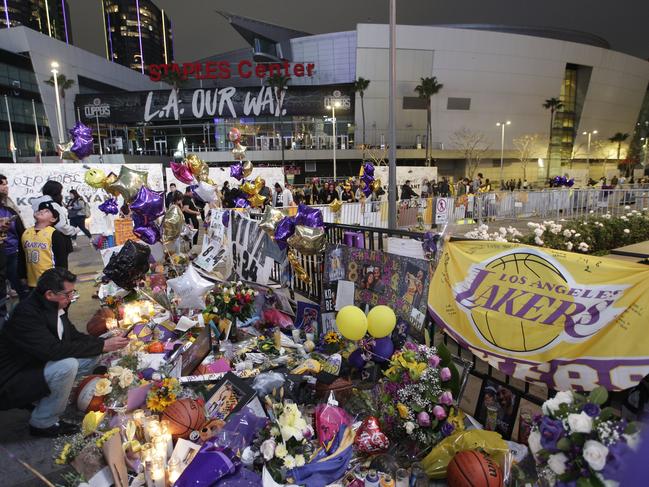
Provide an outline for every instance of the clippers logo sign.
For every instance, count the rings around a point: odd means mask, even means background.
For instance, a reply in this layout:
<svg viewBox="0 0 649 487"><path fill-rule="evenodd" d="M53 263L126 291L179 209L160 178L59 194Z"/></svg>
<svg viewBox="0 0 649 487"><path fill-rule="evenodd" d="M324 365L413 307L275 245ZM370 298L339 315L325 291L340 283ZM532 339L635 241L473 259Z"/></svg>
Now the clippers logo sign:
<svg viewBox="0 0 649 487"><path fill-rule="evenodd" d="M340 90L334 90L332 95L324 97L324 107L327 108L333 106L337 109L350 109L352 105L351 97L343 94Z"/></svg>
<svg viewBox="0 0 649 487"><path fill-rule="evenodd" d="M101 98L93 98L92 104L88 104L84 106L84 113L87 118L97 118L95 117L104 118L110 118L110 105L101 102Z"/></svg>
<svg viewBox="0 0 649 487"><path fill-rule="evenodd" d="M544 383L556 390L572 389L591 390L600 385L610 390L623 390L634 386L649 373L649 336L646 332L646 318L649 314L649 266L599 257L503 242L481 241L447 242L430 285L428 302L430 313L452 338L479 358L506 374L525 381Z"/></svg>

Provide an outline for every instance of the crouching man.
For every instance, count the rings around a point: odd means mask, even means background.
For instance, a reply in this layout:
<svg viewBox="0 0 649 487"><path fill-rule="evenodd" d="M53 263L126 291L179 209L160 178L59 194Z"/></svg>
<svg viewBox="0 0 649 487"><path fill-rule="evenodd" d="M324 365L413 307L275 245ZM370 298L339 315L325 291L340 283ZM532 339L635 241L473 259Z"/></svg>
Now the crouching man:
<svg viewBox="0 0 649 487"><path fill-rule="evenodd" d="M30 432L33 436L54 437L75 433L79 427L59 419L66 407L76 378L92 373L100 354L121 349L129 343L126 337L114 337L105 340L78 332L67 317L67 309L77 296L75 289L76 276L64 268L52 268L45 271L38 280L35 288L28 298L20 302L0 333L0 410L29 406L35 404L29 423Z"/></svg>

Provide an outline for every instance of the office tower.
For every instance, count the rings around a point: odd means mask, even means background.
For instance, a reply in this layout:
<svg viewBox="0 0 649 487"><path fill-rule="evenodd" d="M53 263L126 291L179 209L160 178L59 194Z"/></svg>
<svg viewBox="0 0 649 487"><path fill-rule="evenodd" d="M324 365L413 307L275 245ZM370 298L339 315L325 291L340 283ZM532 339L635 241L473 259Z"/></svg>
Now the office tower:
<svg viewBox="0 0 649 487"><path fill-rule="evenodd" d="M70 44L72 43L72 33L70 25L70 15L67 0L2 0L0 4L0 28L15 27L22 25L31 28L49 36Z"/></svg>

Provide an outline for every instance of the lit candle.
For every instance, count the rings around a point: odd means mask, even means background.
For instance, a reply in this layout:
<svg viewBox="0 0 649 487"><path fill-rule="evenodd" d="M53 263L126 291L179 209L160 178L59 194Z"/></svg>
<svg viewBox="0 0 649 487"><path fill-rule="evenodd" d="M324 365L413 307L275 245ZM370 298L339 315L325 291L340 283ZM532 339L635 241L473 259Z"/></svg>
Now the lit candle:
<svg viewBox="0 0 649 487"><path fill-rule="evenodd" d="M169 486L173 486L176 481L179 477L181 473L180 463L177 458L171 458L168 463L167 469L168 481Z"/></svg>
<svg viewBox="0 0 649 487"><path fill-rule="evenodd" d="M170 424L168 420L163 420L160 422L161 426L161 436L164 437L167 443L167 458L171 458L174 448L172 435L169 428Z"/></svg>
<svg viewBox="0 0 649 487"><path fill-rule="evenodd" d="M167 459L167 441L164 436L160 434L160 435L154 437L152 441L155 453L155 456L164 460L165 464Z"/></svg>
<svg viewBox="0 0 649 487"><path fill-rule="evenodd" d="M166 487L166 483L165 481L166 477L165 466L165 461L161 458L155 456L151 464L151 477L154 487Z"/></svg>
<svg viewBox="0 0 649 487"><path fill-rule="evenodd" d="M152 441L153 438L160 435L161 432L160 427L160 423L156 420L150 420L146 422L145 432L145 436L147 441Z"/></svg>
<svg viewBox="0 0 649 487"><path fill-rule="evenodd" d="M134 421L135 421L137 426L141 427L144 426L146 416L144 410L139 409L134 411L133 410L132 417Z"/></svg>
<svg viewBox="0 0 649 487"><path fill-rule="evenodd" d="M112 330L116 328L118 324L117 319L115 318L108 318L106 321L106 326L107 330Z"/></svg>

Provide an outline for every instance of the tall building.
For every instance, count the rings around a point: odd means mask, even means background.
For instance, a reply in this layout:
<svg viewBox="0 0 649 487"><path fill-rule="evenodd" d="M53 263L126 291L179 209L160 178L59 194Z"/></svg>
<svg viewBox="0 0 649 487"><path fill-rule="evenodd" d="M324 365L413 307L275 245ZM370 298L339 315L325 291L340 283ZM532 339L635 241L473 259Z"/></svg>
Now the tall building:
<svg viewBox="0 0 649 487"><path fill-rule="evenodd" d="M138 71L145 73L149 64L171 63L173 59L173 45L172 26L169 17L150 0L102 0L102 5L104 22L106 57L110 60Z"/></svg>
<svg viewBox="0 0 649 487"><path fill-rule="evenodd" d="M31 28L68 44L72 44L72 33L70 23L70 15L67 0L3 0L0 4L0 28L16 27L22 25Z"/></svg>

